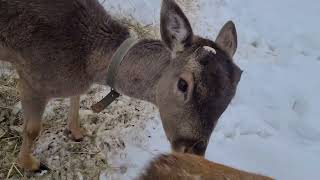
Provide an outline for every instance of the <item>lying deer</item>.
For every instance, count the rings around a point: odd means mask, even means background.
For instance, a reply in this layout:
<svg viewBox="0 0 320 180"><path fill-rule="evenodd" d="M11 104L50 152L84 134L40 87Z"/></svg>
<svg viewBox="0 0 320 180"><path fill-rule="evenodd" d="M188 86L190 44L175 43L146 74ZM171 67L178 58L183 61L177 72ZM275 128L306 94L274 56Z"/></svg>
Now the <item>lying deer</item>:
<svg viewBox="0 0 320 180"><path fill-rule="evenodd" d="M246 172L229 167L206 160L202 157L188 154L175 153L177 154L166 155L162 155L150 163L150 165L146 168L144 173L137 179L140 180L188 180L274 180L271 178L251 173Z"/></svg>
<svg viewBox="0 0 320 180"><path fill-rule="evenodd" d="M237 38L235 26L231 21L225 24L221 30L215 42L195 35L185 14L173 0L163 0L161 11L161 34L162 40L143 39L133 43L128 43L131 36L128 28L110 16L97 0L0 0L0 59L12 63L20 76L19 89L20 89L24 123L23 128L23 140L18 159L19 165L26 170L37 171L45 167L32 155L34 142L40 132L42 115L48 102L51 98L62 97L70 98L70 110L68 118L68 127L74 140L80 140L84 137L81 132L78 113L80 95L85 93L93 83L108 85L112 82L112 88L125 95L147 101L156 105L159 109L164 129L174 151L194 153L200 155L204 155L211 134L220 116L227 107L234 95L242 72L232 59L237 47ZM120 47L118 66L109 67ZM108 76L113 76L112 81L108 80Z"/></svg>

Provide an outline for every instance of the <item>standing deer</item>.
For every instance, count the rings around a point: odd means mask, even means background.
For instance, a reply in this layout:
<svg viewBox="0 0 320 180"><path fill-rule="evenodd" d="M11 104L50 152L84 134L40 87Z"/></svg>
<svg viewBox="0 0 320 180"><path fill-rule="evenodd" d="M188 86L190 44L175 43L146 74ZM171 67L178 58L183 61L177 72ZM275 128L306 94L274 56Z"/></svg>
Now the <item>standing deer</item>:
<svg viewBox="0 0 320 180"><path fill-rule="evenodd" d="M23 128L23 140L18 159L19 165L26 170L37 171L45 168L39 160L32 155L34 142L40 132L42 115L48 102L51 98L62 97L70 98L70 110L68 118L68 127L74 140L80 141L83 137L80 128L78 111L80 95L85 93L93 83L105 85L110 85L107 80L109 72L115 70L108 66L112 63L114 55L123 44L131 37L129 29L109 15L97 0L0 0L0 59L12 63L20 76L19 89L20 89L24 123ZM235 26L231 21L225 24L221 30L215 42L195 35L187 18L183 12L173 0L163 0L161 11L161 34L162 40L143 39L136 42L126 51L122 52L121 65L115 66L117 74L112 74L113 78L112 88L125 95L147 101L156 105L159 109L164 129L174 151L204 155L211 134L220 116L227 107L234 95L242 72L232 59L237 47L237 38Z"/></svg>
<svg viewBox="0 0 320 180"><path fill-rule="evenodd" d="M239 170L226 166L209 161L199 156L188 154L174 153L176 154L165 155L161 155L151 162L142 174L137 180L200 180L273 180L272 178L264 176L246 172Z"/></svg>

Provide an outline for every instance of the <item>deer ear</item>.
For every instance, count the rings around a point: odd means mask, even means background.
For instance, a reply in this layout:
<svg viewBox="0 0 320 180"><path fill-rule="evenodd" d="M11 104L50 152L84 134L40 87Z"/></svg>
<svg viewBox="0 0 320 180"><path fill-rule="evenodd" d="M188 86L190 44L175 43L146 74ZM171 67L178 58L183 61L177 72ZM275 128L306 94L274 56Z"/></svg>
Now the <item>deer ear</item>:
<svg viewBox="0 0 320 180"><path fill-rule="evenodd" d="M233 57L236 51L237 47L237 34L236 30L235 25L232 21L228 21L222 28L219 33L217 37L216 42L218 44L225 50Z"/></svg>
<svg viewBox="0 0 320 180"><path fill-rule="evenodd" d="M174 0L163 0L162 3L161 11L160 28L162 40L163 40L169 49L175 53L178 52L183 51L186 47L191 45L193 36L193 32L190 24L186 16L181 9L176 3Z"/></svg>

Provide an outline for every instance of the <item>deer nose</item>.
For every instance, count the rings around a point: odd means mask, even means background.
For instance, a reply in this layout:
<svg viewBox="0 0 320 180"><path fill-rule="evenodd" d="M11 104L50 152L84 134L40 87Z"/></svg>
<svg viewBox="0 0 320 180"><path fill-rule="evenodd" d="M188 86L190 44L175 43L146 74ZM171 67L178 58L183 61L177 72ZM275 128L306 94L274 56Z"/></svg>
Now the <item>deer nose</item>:
<svg viewBox="0 0 320 180"><path fill-rule="evenodd" d="M205 154L205 152L207 148L207 143L203 141L199 141L201 142L196 143L192 148L193 153L199 155L204 156Z"/></svg>
<svg viewBox="0 0 320 180"><path fill-rule="evenodd" d="M188 153L203 156L205 155L205 152L207 148L207 142L205 141L179 141L175 143L174 142L172 147L173 151L181 153Z"/></svg>

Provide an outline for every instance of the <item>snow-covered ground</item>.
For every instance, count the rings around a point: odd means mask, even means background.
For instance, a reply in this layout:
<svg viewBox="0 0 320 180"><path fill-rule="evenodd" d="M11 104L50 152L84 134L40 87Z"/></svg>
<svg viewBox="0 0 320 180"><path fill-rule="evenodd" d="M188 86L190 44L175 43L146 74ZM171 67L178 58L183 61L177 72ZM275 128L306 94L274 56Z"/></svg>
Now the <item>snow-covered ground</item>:
<svg viewBox="0 0 320 180"><path fill-rule="evenodd" d="M222 25L228 20L233 20L237 27L239 44L235 59L236 63L245 71L234 100L220 120L211 138L206 157L211 160L235 167L240 169L264 174L283 180L317 179L320 168L320 113L319 106L320 98L318 94L320 87L320 26L319 22L320 12L320 1L310 0L301 1L297 0L271 0L267 1L247 0L178 0L187 14L197 34L214 39ZM128 167L126 173L106 173L100 176L106 179L119 179L121 174L123 179L131 179L137 175L148 161L157 154L170 151L169 144L164 134L158 114L154 112L155 121L148 121L145 131L133 131L127 132L126 147L123 151L108 156L114 166L123 166ZM111 13L124 16L130 16L145 24L151 24L158 28L159 20L160 0L105 0L104 5ZM141 142L136 139L143 134L150 136Z"/></svg>

